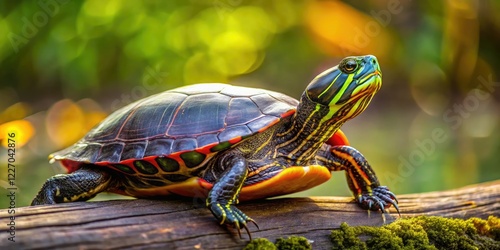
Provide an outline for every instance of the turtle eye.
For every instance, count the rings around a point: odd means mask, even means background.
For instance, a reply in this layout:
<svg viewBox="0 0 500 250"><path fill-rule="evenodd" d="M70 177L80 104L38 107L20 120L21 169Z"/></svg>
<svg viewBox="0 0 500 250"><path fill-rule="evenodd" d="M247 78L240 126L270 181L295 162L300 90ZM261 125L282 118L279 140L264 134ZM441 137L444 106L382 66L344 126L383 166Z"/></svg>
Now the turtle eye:
<svg viewBox="0 0 500 250"><path fill-rule="evenodd" d="M340 70L345 73L349 74L353 72L358 68L358 64L356 60L352 58L347 58L342 61L341 62L339 66Z"/></svg>

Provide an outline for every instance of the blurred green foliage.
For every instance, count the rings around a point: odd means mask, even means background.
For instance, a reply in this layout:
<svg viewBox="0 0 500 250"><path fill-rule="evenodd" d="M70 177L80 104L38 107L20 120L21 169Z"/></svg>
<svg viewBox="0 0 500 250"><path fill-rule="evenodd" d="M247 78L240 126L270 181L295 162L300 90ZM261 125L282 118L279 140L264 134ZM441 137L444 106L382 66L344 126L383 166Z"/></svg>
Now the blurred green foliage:
<svg viewBox="0 0 500 250"><path fill-rule="evenodd" d="M18 198L19 205L27 205L45 179L62 170L46 162L46 155L74 142L110 112L133 101L170 88L198 82L228 82L234 84L272 89L298 98L312 77L349 55L373 54L378 57L384 74L382 89L364 114L346 124L343 129L352 143L372 162L382 184L390 186L395 193L418 192L445 189L500 178L498 163L500 152L498 104L498 71L500 67L500 3L496 1L412 1L408 0L328 1L298 0L293 1L229 0L187 1L182 0L132 1L119 0L99 1L40 0L36 1L0 1L0 65L0 139L5 146L5 131L17 131L20 137L16 155ZM302 195L349 195L341 172L335 175L333 181ZM8 187L5 152L0 157L0 174L2 187ZM7 207L7 202L0 198L0 207Z"/></svg>

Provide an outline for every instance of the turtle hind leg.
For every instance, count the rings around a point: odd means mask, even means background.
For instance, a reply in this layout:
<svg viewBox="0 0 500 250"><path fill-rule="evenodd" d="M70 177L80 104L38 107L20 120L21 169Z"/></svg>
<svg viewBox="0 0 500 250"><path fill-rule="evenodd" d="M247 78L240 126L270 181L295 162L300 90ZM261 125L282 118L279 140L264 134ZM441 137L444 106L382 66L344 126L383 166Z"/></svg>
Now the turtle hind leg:
<svg viewBox="0 0 500 250"><path fill-rule="evenodd" d="M45 182L41 189L32 202L31 205L53 204L58 203L78 201L84 201L93 198L100 192L106 190L110 186L111 178L110 174L96 167L88 166L84 166L70 174L62 174L51 177Z"/></svg>

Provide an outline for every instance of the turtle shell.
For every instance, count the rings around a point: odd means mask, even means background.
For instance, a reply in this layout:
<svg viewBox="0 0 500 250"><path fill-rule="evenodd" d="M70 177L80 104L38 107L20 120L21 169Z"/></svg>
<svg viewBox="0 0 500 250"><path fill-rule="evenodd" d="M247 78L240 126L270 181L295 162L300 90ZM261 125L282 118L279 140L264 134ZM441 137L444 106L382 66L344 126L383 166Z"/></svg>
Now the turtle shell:
<svg viewBox="0 0 500 250"><path fill-rule="evenodd" d="M171 174L177 172L189 177L196 175L186 170L199 168L212 156L257 133L262 132L282 119L293 114L298 104L297 100L283 94L261 89L232 86L225 84L196 84L166 91L137 101L114 112L95 127L82 139L70 147L52 154L51 161L58 160L72 173L83 164L93 164L112 168L125 174L134 175L156 175L169 172L172 178L176 177ZM179 181L186 180L182 177Z"/></svg>

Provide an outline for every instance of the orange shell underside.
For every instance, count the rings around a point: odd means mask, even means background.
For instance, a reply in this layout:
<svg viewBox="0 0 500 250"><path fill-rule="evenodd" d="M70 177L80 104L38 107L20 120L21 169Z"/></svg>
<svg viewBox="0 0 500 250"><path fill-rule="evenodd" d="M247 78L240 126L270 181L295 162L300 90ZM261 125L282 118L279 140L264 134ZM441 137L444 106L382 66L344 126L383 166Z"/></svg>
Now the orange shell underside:
<svg viewBox="0 0 500 250"><path fill-rule="evenodd" d="M321 184L330 179L331 175L330 171L323 166L315 165L309 166L295 166L287 168L270 179L257 183L243 187L239 196L239 201L252 200L288 194L305 190ZM125 194L137 197L160 196L174 194L190 197L205 198L213 185L196 176L181 183L155 188L135 190Z"/></svg>

